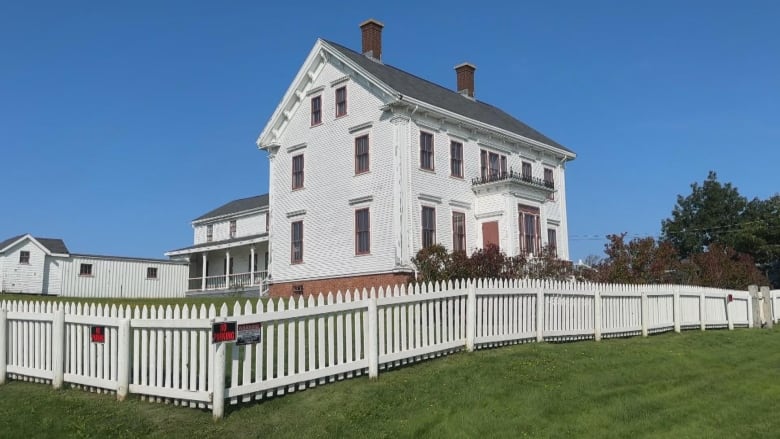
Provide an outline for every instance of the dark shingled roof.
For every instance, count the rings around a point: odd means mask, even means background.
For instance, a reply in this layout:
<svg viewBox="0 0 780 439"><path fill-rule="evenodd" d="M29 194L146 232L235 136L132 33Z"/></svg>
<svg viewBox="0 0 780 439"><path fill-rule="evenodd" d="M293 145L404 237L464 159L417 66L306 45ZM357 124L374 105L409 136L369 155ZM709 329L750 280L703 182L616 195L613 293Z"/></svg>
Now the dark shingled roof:
<svg viewBox="0 0 780 439"><path fill-rule="evenodd" d="M36 237L34 238L42 245L47 248L50 252L60 254L66 254L70 253L62 239L42 238ZM0 242L0 250L11 244L21 238L27 235L25 234L19 235Z"/></svg>
<svg viewBox="0 0 780 439"><path fill-rule="evenodd" d="M264 194L262 195L240 199L229 202L193 220L193 221L197 221L241 212L268 206L268 194Z"/></svg>
<svg viewBox="0 0 780 439"><path fill-rule="evenodd" d="M357 64L385 84L399 93L480 122L571 152L572 151L503 111L491 105L465 97L459 93L413 75L389 65L372 60L365 56L345 47L333 42L325 40L327 44Z"/></svg>

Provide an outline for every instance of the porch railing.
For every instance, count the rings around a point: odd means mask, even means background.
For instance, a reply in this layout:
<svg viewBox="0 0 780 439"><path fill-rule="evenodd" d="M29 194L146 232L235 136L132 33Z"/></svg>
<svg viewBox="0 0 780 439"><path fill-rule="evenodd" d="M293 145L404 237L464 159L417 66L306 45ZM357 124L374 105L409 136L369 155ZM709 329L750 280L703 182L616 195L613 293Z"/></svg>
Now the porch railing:
<svg viewBox="0 0 780 439"><path fill-rule="evenodd" d="M261 285L266 277L267 271L256 271L254 274L254 285L252 282L252 272L236 273L224 275L209 276L205 278L205 290L215 290L240 288L255 285ZM203 277L194 277L189 279L187 288L191 291L203 290Z"/></svg>

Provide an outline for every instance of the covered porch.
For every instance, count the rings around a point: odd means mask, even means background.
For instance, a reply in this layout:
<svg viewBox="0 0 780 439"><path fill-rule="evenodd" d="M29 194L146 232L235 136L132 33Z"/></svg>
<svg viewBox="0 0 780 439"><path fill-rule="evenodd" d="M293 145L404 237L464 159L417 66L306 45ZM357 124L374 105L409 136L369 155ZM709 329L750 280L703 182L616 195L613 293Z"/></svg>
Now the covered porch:
<svg viewBox="0 0 780 439"><path fill-rule="evenodd" d="M189 264L188 293L209 292L237 292L258 289L262 292L266 289L265 283L269 261L267 234L252 237L236 238L230 240L200 244L183 249L167 252L168 256L176 258L188 258Z"/></svg>

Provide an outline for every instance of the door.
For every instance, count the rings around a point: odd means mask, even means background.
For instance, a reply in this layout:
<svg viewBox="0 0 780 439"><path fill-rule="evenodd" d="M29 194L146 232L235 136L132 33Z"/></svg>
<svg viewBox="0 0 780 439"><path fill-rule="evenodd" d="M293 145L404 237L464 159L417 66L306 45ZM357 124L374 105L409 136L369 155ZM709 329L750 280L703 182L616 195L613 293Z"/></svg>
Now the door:
<svg viewBox="0 0 780 439"><path fill-rule="evenodd" d="M486 222L482 223L483 249L488 247L491 244L499 247L499 242L498 221L493 221L491 222Z"/></svg>

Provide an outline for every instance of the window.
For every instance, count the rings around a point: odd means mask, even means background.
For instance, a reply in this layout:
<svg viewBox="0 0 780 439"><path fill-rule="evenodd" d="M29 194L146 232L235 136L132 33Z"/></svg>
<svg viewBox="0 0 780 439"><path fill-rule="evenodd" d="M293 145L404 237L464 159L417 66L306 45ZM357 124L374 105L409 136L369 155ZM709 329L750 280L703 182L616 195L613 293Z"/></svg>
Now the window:
<svg viewBox="0 0 780 439"><path fill-rule="evenodd" d="M336 104L336 117L343 116L347 114L347 93L346 86L338 88L335 92Z"/></svg>
<svg viewBox="0 0 780 439"><path fill-rule="evenodd" d="M531 163L527 162L522 162L522 179L526 180L530 180L532 176L532 168Z"/></svg>
<svg viewBox="0 0 780 439"><path fill-rule="evenodd" d="M147 267L146 274L146 278L149 279L157 279L158 277L158 268L156 267Z"/></svg>
<svg viewBox="0 0 780 439"><path fill-rule="evenodd" d="M304 291L303 285L301 284L297 284L292 286L292 293L295 295L302 295Z"/></svg>
<svg viewBox="0 0 780 439"><path fill-rule="evenodd" d="M540 248L540 217L538 208L522 205L518 205L519 215L520 241L520 248L523 253L534 255L538 255Z"/></svg>
<svg viewBox="0 0 780 439"><path fill-rule="evenodd" d="M321 96L317 96L311 99L311 126L319 125L322 121L321 102Z"/></svg>
<svg viewBox="0 0 780 439"><path fill-rule="evenodd" d="M501 178L507 174L507 159L505 155L489 152L485 150L481 150L480 156L481 164L481 179L493 180Z"/></svg>
<svg viewBox="0 0 780 439"><path fill-rule="evenodd" d="M213 225L207 225L206 234L206 240L207 242L211 242L213 239Z"/></svg>
<svg viewBox="0 0 780 439"><path fill-rule="evenodd" d="M87 264L83 263L81 264L80 265L80 275L83 276L92 276L93 273L92 268L92 264Z"/></svg>
<svg viewBox="0 0 780 439"><path fill-rule="evenodd" d="M304 184L304 158L303 154L301 154L293 157L292 170L292 189L296 189L303 188Z"/></svg>
<svg viewBox="0 0 780 439"><path fill-rule="evenodd" d="M228 264L228 260L226 256L224 259L223 257L223 273L228 274L233 274L234 272L234 258L230 256L229 265Z"/></svg>
<svg viewBox="0 0 780 439"><path fill-rule="evenodd" d="M557 241L556 230L553 228L548 228L547 233L547 237L548 245L551 249L553 252L553 254L557 255Z"/></svg>
<svg viewBox="0 0 780 439"><path fill-rule="evenodd" d="M235 238L236 234L236 229L237 223L236 225L236 220L231 220L229 223L229 234L230 238Z"/></svg>
<svg viewBox="0 0 780 439"><path fill-rule="evenodd" d="M270 217L269 212L266 212L265 215L265 231L268 232L269 230L269 225Z"/></svg>
<svg viewBox="0 0 780 439"><path fill-rule="evenodd" d="M370 167L369 162L369 135L365 135L359 137L355 139L355 173L360 174L366 172L368 172Z"/></svg>
<svg viewBox="0 0 780 439"><path fill-rule="evenodd" d="M264 255L264 270L266 271L268 270L269 260L269 252L266 251Z"/></svg>
<svg viewBox="0 0 780 439"><path fill-rule="evenodd" d="M20 251L19 259L19 263L22 264L29 264L30 262L30 252L28 251Z"/></svg>
<svg viewBox="0 0 780 439"><path fill-rule="evenodd" d="M452 216L453 234L453 251L466 251L465 219L465 214L458 212L453 212Z"/></svg>
<svg viewBox="0 0 780 439"><path fill-rule="evenodd" d="M436 215L435 208L431 207L422 207L422 247L424 248L432 245L436 243Z"/></svg>
<svg viewBox="0 0 780 439"><path fill-rule="evenodd" d="M456 177L463 178L463 147L462 143L453 141L451 143L451 176Z"/></svg>
<svg viewBox="0 0 780 439"><path fill-rule="evenodd" d="M370 213L368 208L355 210L355 251L358 255L370 253Z"/></svg>
<svg viewBox="0 0 780 439"><path fill-rule="evenodd" d="M291 229L291 263L301 263L303 260L303 221L292 222Z"/></svg>
<svg viewBox="0 0 780 439"><path fill-rule="evenodd" d="M420 168L427 170L434 170L434 160L433 139L433 135L425 132L420 132Z"/></svg>
<svg viewBox="0 0 780 439"><path fill-rule="evenodd" d="M547 188L554 189L554 183L553 170L549 168L545 168L544 171L544 184ZM554 200L554 192L550 192L548 195L548 199L550 200Z"/></svg>

